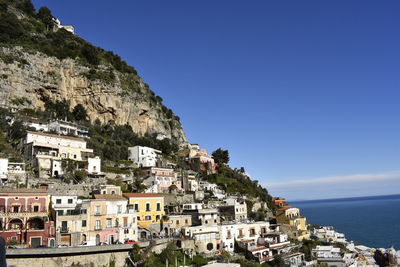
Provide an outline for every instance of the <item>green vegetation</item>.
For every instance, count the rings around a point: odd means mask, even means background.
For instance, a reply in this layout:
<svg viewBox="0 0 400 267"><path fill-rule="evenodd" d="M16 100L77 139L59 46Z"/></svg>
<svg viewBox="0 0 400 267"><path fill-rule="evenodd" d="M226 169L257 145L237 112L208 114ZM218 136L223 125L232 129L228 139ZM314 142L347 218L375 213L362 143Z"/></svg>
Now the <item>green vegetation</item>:
<svg viewBox="0 0 400 267"><path fill-rule="evenodd" d="M258 198L263 201L267 202L268 207L272 207L272 197L268 193L268 191L259 184L258 185L258 181L249 179L248 177L238 170L229 168L228 166L222 165L218 168L218 173L216 174L205 175L204 178L211 183L215 183L228 193L235 193L252 198Z"/></svg>
<svg viewBox="0 0 400 267"><path fill-rule="evenodd" d="M299 251L305 254L305 259L306 261L310 261L312 260L312 256L311 253L312 249L316 247L318 245L323 245L323 243L319 241L311 240L305 240L302 242L302 246L300 247Z"/></svg>
<svg viewBox="0 0 400 267"><path fill-rule="evenodd" d="M223 150L220 148L217 149L217 150L212 153L212 155L214 159L215 163L220 164L227 164L229 161L229 154L228 150Z"/></svg>
<svg viewBox="0 0 400 267"><path fill-rule="evenodd" d="M91 138L88 141L88 147L93 148L96 154L100 156L101 158L115 161L118 160L126 160L128 157L128 147L136 146L137 145L151 147L162 151L164 154L169 155L178 150L178 145L169 139L158 140L155 135L146 135L141 137L134 133L131 126L127 125L115 125L112 121L106 124L101 124L98 119L89 129L89 134Z"/></svg>
<svg viewBox="0 0 400 267"><path fill-rule="evenodd" d="M173 242L170 242L164 250L160 254L152 253L145 255L144 254L137 245L133 247L129 254L131 260L135 262L137 267L161 267L170 266L170 267L186 265L197 267L198 266L202 266L208 263L209 261L208 259L201 256L197 255L192 258L184 252L182 250L178 250ZM133 266L132 262L128 258L127 262L128 266ZM176 261L178 265L174 265ZM168 262L168 265L165 264Z"/></svg>
<svg viewBox="0 0 400 267"><path fill-rule="evenodd" d="M115 81L116 77L112 69L110 69L107 71L97 70L93 68L92 68L87 72L82 73L84 76L90 80L101 80L105 82L111 83Z"/></svg>
<svg viewBox="0 0 400 267"><path fill-rule="evenodd" d="M69 58L79 58L89 65L96 66L100 64L111 65L117 70L123 73L128 73L133 75L137 75L136 70L130 66L117 55L110 51L106 51L87 42L81 38L63 29L55 31L55 24L51 11L46 7L41 7L36 13L33 7L32 3L28 0L23 1L19 0L0 0L0 41L1 45L21 46L28 50L41 52L50 56L54 56L60 59ZM18 16L13 12L10 11L9 6L16 8L23 12L25 16Z"/></svg>
<svg viewBox="0 0 400 267"><path fill-rule="evenodd" d="M124 168L109 166L102 166L102 171L105 172L113 173L118 174L130 174L131 172L129 168Z"/></svg>

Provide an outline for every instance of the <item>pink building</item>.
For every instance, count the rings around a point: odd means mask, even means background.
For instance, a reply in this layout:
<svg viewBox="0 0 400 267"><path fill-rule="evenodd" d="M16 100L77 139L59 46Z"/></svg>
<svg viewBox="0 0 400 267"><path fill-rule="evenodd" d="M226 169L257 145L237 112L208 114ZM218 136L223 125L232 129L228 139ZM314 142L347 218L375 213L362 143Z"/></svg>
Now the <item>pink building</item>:
<svg viewBox="0 0 400 267"><path fill-rule="evenodd" d="M50 197L44 189L0 189L0 235L5 239L7 243L11 243L24 244L28 247L36 247L41 245L50 246L54 246L55 242L55 231L54 222L49 220L49 213Z"/></svg>

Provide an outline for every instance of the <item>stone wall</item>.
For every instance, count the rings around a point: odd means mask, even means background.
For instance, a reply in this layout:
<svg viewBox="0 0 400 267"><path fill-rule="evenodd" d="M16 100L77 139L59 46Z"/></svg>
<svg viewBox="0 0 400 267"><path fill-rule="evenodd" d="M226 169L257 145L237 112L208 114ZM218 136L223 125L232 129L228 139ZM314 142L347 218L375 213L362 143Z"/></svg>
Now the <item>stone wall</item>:
<svg viewBox="0 0 400 267"><path fill-rule="evenodd" d="M125 262L128 252L112 252L110 253L92 254L69 256L41 257L36 258L15 258L7 259L7 263L9 267L27 267L25 266L34 267L73 267L97 267L110 266L111 261L115 261L115 266L124 266Z"/></svg>

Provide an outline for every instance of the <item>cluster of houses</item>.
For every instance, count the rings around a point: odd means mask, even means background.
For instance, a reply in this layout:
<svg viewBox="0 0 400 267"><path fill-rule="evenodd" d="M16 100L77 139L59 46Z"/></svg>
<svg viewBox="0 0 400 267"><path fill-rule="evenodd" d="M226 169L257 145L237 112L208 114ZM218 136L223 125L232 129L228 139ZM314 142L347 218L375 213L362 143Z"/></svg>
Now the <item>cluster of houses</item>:
<svg viewBox="0 0 400 267"><path fill-rule="evenodd" d="M325 226L316 228L311 231L311 238L321 241L328 245L318 246L312 250L312 256L318 263L328 265L326 266L331 266L346 267L344 266L357 267L363 266L367 267L392 266L400 266L400 251L396 251L394 248L386 249L382 248L378 249L367 247L363 245L357 245L353 242L346 239L343 233L336 232L332 226ZM386 258L387 262L384 264L377 262L375 258L375 252L380 251ZM333 243L341 243L344 250L337 247L332 246Z"/></svg>
<svg viewBox="0 0 400 267"><path fill-rule="evenodd" d="M26 184L27 170L35 170L40 178L55 178L65 175L69 163L74 163L74 168L85 171L90 178L107 178L108 173L102 172L101 159L93 154L93 150L87 147L85 138L89 138L87 128L67 121L55 120L44 123L34 119L26 120L22 123L30 128L19 147L24 157L24 162L17 162L4 158L0 158L0 182L4 187L0 189L0 235L10 244L26 247L90 246L129 243L158 238L173 238L179 248L196 253L213 255L226 251L230 253L240 251L247 257L259 262L271 261L275 255L281 255L289 266L304 266L322 264L329 266L377 266L374 257L374 250L348 242L343 234L337 232L331 227L325 227L309 230L306 218L300 214L300 210L287 204L285 198L272 198L277 213L266 221L253 221L248 218L249 212L245 197L227 193L216 185L201 179L199 173L216 173L218 168L211 156L196 144L186 144L178 151L177 156L188 163L190 170L180 170L173 162L163 159L161 151L149 147L137 146L128 148L128 159L131 167L142 169L143 184L147 187L143 193L123 193L120 186L101 184L91 187L90 197L77 196L61 190L56 193L49 191L46 183L38 184L38 188L19 188ZM327 246L318 246L312 250L313 261L307 262L303 253L299 252L299 245L290 241L311 239L321 240ZM400 263L400 254L389 249L386 253L392 262ZM340 243L346 247L346 251L329 244ZM181 196L178 202L177 195Z"/></svg>
<svg viewBox="0 0 400 267"><path fill-rule="evenodd" d="M296 245L290 242L287 235L280 230L280 225L272 224L268 221L250 221L247 217L247 207L244 201L238 197L229 197L219 204L207 205L203 203L188 203L180 205L177 212L170 213L164 202L164 195L153 193L122 193L120 186L108 185L102 185L93 191L91 199L81 199L76 196L64 195L49 195L45 188L33 189L0 189L0 235L10 244L32 247L49 246L49 247L94 245L127 243L152 239L174 237L178 247L192 252L213 255L220 253L224 250L230 252L240 249L246 253L249 257L260 262L272 260L274 255L281 254L288 262L301 263L304 259L304 254L295 252Z"/></svg>

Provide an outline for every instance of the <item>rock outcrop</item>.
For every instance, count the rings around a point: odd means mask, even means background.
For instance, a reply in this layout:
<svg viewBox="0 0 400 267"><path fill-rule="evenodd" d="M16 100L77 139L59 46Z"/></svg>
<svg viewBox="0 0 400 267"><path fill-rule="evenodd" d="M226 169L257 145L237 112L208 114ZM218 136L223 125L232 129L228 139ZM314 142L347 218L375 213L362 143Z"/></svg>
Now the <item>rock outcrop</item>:
<svg viewBox="0 0 400 267"><path fill-rule="evenodd" d="M39 52L27 52L19 47L10 48L0 47L0 106L11 107L17 102L22 106L30 108L38 108L43 109L46 101L69 100L71 108L78 104L82 104L87 110L90 120L99 119L102 123L112 120L117 124L129 124L138 135L142 136L146 134L161 134L180 143L186 142L186 138L178 117L174 116L171 110L162 105L161 98L155 96L138 75L118 72L110 66L100 65L95 68L85 65L78 59L60 59L48 56Z"/></svg>

